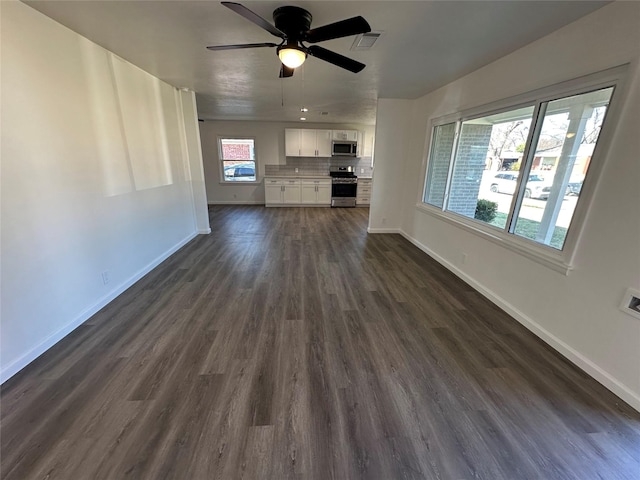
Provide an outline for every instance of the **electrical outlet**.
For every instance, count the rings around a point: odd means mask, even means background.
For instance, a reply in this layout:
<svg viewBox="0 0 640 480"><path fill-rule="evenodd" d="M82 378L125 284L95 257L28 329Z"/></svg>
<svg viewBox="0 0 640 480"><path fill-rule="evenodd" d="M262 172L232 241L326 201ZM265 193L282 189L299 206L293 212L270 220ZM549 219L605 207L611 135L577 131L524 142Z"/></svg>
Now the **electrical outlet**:
<svg viewBox="0 0 640 480"><path fill-rule="evenodd" d="M296 167L295 169L295 173L298 173L299 172L299 168Z"/></svg>
<svg viewBox="0 0 640 480"><path fill-rule="evenodd" d="M365 173L364 172L364 168L361 168L360 171L361 174Z"/></svg>
<svg viewBox="0 0 640 480"><path fill-rule="evenodd" d="M102 281L104 285L105 285L109 284L110 280L109 273L108 271L103 271L101 274Z"/></svg>
<svg viewBox="0 0 640 480"><path fill-rule="evenodd" d="M384 217L381 219L381 223L384 225L385 225L387 220L386 217Z"/></svg>
<svg viewBox="0 0 640 480"><path fill-rule="evenodd" d="M461 254L461 263L462 265L466 264L467 258L467 254L463 252Z"/></svg>

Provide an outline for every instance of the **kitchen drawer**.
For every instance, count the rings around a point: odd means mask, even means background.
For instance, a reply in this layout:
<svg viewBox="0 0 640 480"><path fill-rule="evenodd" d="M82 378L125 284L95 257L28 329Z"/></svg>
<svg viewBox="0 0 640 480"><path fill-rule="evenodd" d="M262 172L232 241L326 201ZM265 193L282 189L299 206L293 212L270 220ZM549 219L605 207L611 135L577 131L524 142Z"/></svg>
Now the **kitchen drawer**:
<svg viewBox="0 0 640 480"><path fill-rule="evenodd" d="M330 185L331 183L331 179L302 179L301 181L302 185Z"/></svg>
<svg viewBox="0 0 640 480"><path fill-rule="evenodd" d="M366 179L358 179L357 191L356 196L356 204L369 204L371 196L372 188L372 181L371 177Z"/></svg>
<svg viewBox="0 0 640 480"><path fill-rule="evenodd" d="M272 178L265 178L264 183L265 181L265 185L300 185L300 179L296 178L274 178L270 177Z"/></svg>

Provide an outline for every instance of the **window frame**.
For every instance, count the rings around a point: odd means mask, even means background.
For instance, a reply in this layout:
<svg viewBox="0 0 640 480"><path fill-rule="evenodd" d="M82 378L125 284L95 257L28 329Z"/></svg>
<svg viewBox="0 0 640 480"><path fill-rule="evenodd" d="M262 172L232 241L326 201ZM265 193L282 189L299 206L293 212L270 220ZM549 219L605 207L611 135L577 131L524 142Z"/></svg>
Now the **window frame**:
<svg viewBox="0 0 640 480"><path fill-rule="evenodd" d="M218 159L219 181L220 185L233 185L237 186L242 185L252 185L260 183L261 179L259 178L258 159L256 143L256 137L248 135L243 136L233 135L235 136L227 135L217 135ZM225 180L224 171L224 165L225 159L223 158L222 147L222 140L252 140L253 142L254 159L249 161L253 161L255 170L255 180L237 181L233 181ZM226 159L227 162L232 160Z"/></svg>
<svg viewBox="0 0 640 480"><path fill-rule="evenodd" d="M426 138L420 180L422 182L416 206L417 211L433 216L504 247L566 276L572 268L575 255L583 230L587 213L592 204L595 190L607 157L613 135L616 130L621 106L627 95L628 86L626 81L629 64L620 66L479 106L469 108L445 115L431 118L428 123L429 132ZM518 212L524 197L524 189L520 188L530 172L535 148L532 144L542 127L545 112L540 107L547 102L613 86L613 90L602 126L572 219L567 232L562 251L511 232L514 225L513 216ZM523 163L505 227L500 229L457 213L447 210L455 158L462 122L503 112L534 105L533 116L523 154ZM442 208L426 203L425 199L428 191L429 165L436 127L452 123L456 124L447 180Z"/></svg>

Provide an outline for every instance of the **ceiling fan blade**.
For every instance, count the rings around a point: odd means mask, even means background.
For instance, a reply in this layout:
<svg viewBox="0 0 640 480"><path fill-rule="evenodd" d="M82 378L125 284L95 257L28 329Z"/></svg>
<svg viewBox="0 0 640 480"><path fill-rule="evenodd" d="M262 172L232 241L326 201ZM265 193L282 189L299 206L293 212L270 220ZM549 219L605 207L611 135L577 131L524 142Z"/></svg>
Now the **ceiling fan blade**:
<svg viewBox="0 0 640 480"><path fill-rule="evenodd" d="M322 41L370 32L371 28L367 21L362 16L358 16L309 30L306 34L304 40L309 43L317 43Z"/></svg>
<svg viewBox="0 0 640 480"><path fill-rule="evenodd" d="M254 43L250 44L242 44L232 45L210 46L205 47L210 50L217 51L223 50L242 49L250 48L269 47L277 47L279 44L271 43Z"/></svg>
<svg viewBox="0 0 640 480"><path fill-rule="evenodd" d="M306 49L308 54L325 61L355 73L357 73L364 69L366 65L344 56L319 46L311 46Z"/></svg>
<svg viewBox="0 0 640 480"><path fill-rule="evenodd" d="M285 78L292 77L294 73L295 69L293 68L288 67L283 64L281 64L280 75L279 73L279 78Z"/></svg>
<svg viewBox="0 0 640 480"><path fill-rule="evenodd" d="M238 3L230 2L220 2L226 7L257 25L273 35L285 39L286 35L273 25L266 20L244 6Z"/></svg>

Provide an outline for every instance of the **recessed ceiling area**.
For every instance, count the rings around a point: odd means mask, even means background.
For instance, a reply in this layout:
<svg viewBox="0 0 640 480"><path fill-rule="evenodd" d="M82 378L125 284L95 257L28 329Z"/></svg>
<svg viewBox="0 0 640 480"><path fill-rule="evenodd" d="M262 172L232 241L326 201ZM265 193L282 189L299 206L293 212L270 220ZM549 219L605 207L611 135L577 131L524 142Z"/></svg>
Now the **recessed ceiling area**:
<svg viewBox="0 0 640 480"><path fill-rule="evenodd" d="M310 108L305 117L311 122L375 124L377 98L418 98L594 11L609 2L593 1L306 1L294 3L313 14L312 28L360 15L368 21L373 31L385 33L370 50L351 50L355 36L323 42L322 46L368 65L362 72L354 74L315 58L308 58L292 78L279 79L280 63L274 49L266 48L219 51L206 50L208 45L272 42L278 39L217 2L209 1L24 1L30 6L174 86L196 91L200 119L280 121L300 121L300 106ZM250 1L242 4L273 24L272 11L290 2Z"/></svg>

